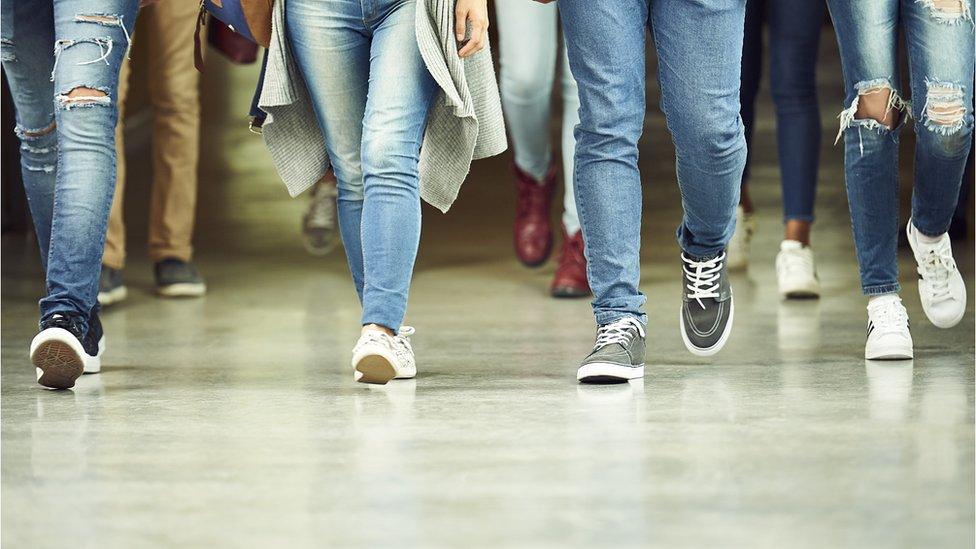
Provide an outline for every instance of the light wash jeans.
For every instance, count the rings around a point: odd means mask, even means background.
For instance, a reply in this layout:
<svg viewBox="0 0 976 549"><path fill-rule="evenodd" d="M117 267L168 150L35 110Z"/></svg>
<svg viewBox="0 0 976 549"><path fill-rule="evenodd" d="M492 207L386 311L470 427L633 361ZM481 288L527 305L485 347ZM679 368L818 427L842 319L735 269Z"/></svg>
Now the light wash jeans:
<svg viewBox="0 0 976 549"><path fill-rule="evenodd" d="M828 2L840 47L845 80L847 108L841 113L840 137L844 136L846 184L863 294L871 296L899 292L897 257L899 195L898 190L898 138L901 122L892 131L873 119L855 119L860 94L893 90L890 108L902 111L901 123L909 112L916 121L915 178L912 203L912 222L921 233L935 237L949 230L973 137L973 93L974 65L973 0L963 0L958 11L939 10L931 0L832 0ZM900 89L897 57L899 28L907 39L911 104Z"/></svg>
<svg viewBox="0 0 976 549"><path fill-rule="evenodd" d="M647 321L641 309L646 299L638 289L642 198L637 145L643 129L645 109L645 29L650 24L658 54L661 103L677 152L677 177L685 213L676 235L683 252L697 258L710 258L721 254L732 234L746 152L739 102L740 72L745 0L712 0L704 3L679 0L617 0L560 0L559 6L571 68L578 84L581 103L580 124L576 129L575 184L577 203L586 249L589 282L594 294L593 307L597 323L601 325L629 316Z"/></svg>
<svg viewBox="0 0 976 549"><path fill-rule="evenodd" d="M563 108L561 138L564 186L564 196L562 222L567 234L571 236L580 230L573 183L575 140L573 132L579 121L579 102L577 86L569 67L565 45L559 46L557 3L541 4L527 0L494 0L499 38L500 90L508 129L513 143L516 166L541 182L548 170L552 159L550 128L552 109L552 92L558 55L560 62L560 89Z"/></svg>
<svg viewBox="0 0 976 549"><path fill-rule="evenodd" d="M415 35L415 0L288 0L285 7L290 45L309 90L337 180L339 224L350 270L363 307L362 324L376 324L398 331L403 320L413 268L419 244L421 221L418 163L429 108L437 94L437 86L421 58Z"/></svg>
<svg viewBox="0 0 976 549"><path fill-rule="evenodd" d="M138 9L137 0L11 0L2 2L0 55L17 111L17 134L21 141L22 173L46 275L47 294L40 302L41 320L56 313L81 315L83 329L87 329L87 316L95 310L99 276L108 217L114 192L116 171L115 130L117 119L116 97L120 67L128 47ZM98 90L107 95L75 100L66 95L77 87Z"/></svg>

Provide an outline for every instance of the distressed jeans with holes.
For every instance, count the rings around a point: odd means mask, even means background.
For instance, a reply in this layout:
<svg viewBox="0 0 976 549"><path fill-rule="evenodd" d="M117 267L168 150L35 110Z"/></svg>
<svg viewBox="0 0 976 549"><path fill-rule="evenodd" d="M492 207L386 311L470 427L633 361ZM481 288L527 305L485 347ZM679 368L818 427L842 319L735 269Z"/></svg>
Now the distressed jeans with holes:
<svg viewBox="0 0 976 549"><path fill-rule="evenodd" d="M638 167L638 141L643 131L645 110L645 32L650 25L658 57L661 103L676 150L677 178L685 214L676 235L683 252L698 258L717 257L725 248L733 232L746 151L739 101L740 72L745 6L744 0L711 0L705 3L676 0L559 0L559 9L571 68L578 85L580 101L580 124L576 127L575 193L586 249L589 282L594 294L593 307L596 323L603 325L627 316L647 321L642 309L646 297L638 290L642 192L641 179Z"/></svg>
<svg viewBox="0 0 976 549"><path fill-rule="evenodd" d="M921 233L935 237L947 231L957 200L973 135L973 95L974 53L973 0L828 0L840 47L847 93L838 136L845 141L845 176L863 294L880 295L899 291L897 263L898 216L898 134L909 117L913 119L916 136L915 175L912 203L912 222ZM894 130L871 118L859 119L855 113L863 95L892 92L887 107L896 113ZM910 95L900 89L897 58L898 30L906 37L909 65Z"/></svg>
<svg viewBox="0 0 976 549"><path fill-rule="evenodd" d="M47 295L39 302L42 320L56 313L74 313L85 319L96 306L97 287L107 222L115 185L115 162L114 131L117 118L115 98L120 66L127 50L138 7L138 0L20 0L3 2L0 7L2 32L2 64L8 77L17 113L18 135L21 140L23 177L39 242L46 278Z"/></svg>

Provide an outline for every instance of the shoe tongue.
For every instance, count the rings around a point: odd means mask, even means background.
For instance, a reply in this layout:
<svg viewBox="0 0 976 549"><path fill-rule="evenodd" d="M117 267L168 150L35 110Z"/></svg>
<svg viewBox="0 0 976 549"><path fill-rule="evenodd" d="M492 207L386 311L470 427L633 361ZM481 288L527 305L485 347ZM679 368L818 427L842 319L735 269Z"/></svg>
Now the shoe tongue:
<svg viewBox="0 0 976 549"><path fill-rule="evenodd" d="M803 247L802 243L798 241L794 240L785 240L781 242L781 251L793 251L802 249Z"/></svg>

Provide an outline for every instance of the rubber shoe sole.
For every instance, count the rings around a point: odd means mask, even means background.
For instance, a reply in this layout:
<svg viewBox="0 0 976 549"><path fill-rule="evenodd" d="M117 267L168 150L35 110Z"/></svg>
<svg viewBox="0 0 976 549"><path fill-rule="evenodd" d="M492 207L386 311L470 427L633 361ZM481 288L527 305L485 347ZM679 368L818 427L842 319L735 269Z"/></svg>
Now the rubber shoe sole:
<svg viewBox="0 0 976 549"><path fill-rule="evenodd" d="M623 383L633 379L642 378L644 375L645 365L635 366L625 366L617 364L596 362L585 364L579 367L577 374L577 379L580 383L597 384L602 384Z"/></svg>
<svg viewBox="0 0 976 549"><path fill-rule="evenodd" d="M61 328L49 328L38 334L32 341L30 349L30 358L37 371L37 382L43 386L54 389L68 389L74 386L75 382L85 371L87 362L98 361L97 370L100 369L100 357L89 357L85 352L80 342L69 332Z"/></svg>
<svg viewBox="0 0 976 549"><path fill-rule="evenodd" d="M706 348L700 348L691 343L687 336L683 316L682 309L679 307L679 323L682 339L688 351L697 356L706 357L714 355L720 351L725 345L730 336L734 321L734 298L730 298L730 305L729 318L718 341L713 346Z"/></svg>
<svg viewBox="0 0 976 549"><path fill-rule="evenodd" d="M156 293L163 297L200 297L206 294L207 289L205 283L177 283L156 287Z"/></svg>
<svg viewBox="0 0 976 549"><path fill-rule="evenodd" d="M99 304L105 307L124 301L127 297L127 286L120 286L108 291L99 291L97 298Z"/></svg>

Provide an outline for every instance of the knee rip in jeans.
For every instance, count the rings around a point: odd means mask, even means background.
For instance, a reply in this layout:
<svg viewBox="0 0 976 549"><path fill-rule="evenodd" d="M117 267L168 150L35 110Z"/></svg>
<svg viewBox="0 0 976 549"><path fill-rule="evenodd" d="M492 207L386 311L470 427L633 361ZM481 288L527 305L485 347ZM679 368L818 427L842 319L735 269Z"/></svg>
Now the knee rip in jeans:
<svg viewBox="0 0 976 549"><path fill-rule="evenodd" d="M937 22L949 25L956 24L966 21L972 23L973 20L969 5L967 0L916 0L916 3L921 4L930 10L932 16Z"/></svg>
<svg viewBox="0 0 976 549"><path fill-rule="evenodd" d="M56 99L58 106L66 110L77 107L92 107L97 105L106 106L111 106L111 99L106 88L98 88L78 86L65 93L57 94Z"/></svg>
<svg viewBox="0 0 976 549"><path fill-rule="evenodd" d="M838 142L848 128L857 128L860 139L862 129L882 133L893 130L910 113L910 104L899 95L898 91L893 88L888 78L881 78L859 82L854 86L858 93L849 107L839 113L840 127L834 143ZM863 139L860 144L860 150L863 155Z"/></svg>
<svg viewBox="0 0 976 549"><path fill-rule="evenodd" d="M17 60L16 56L13 50L14 45L12 41L8 39L0 39L0 61L7 62L16 62Z"/></svg>
<svg viewBox="0 0 976 549"><path fill-rule="evenodd" d="M131 46L131 38L125 26L121 15L113 14L77 14L74 19L75 22L96 24L111 27L119 27L123 32L126 39L126 47Z"/></svg>
<svg viewBox="0 0 976 549"><path fill-rule="evenodd" d="M925 104L921 114L923 124L926 129L942 135L953 135L964 127L966 110L963 87L957 84L930 79L926 79L927 92Z"/></svg>

